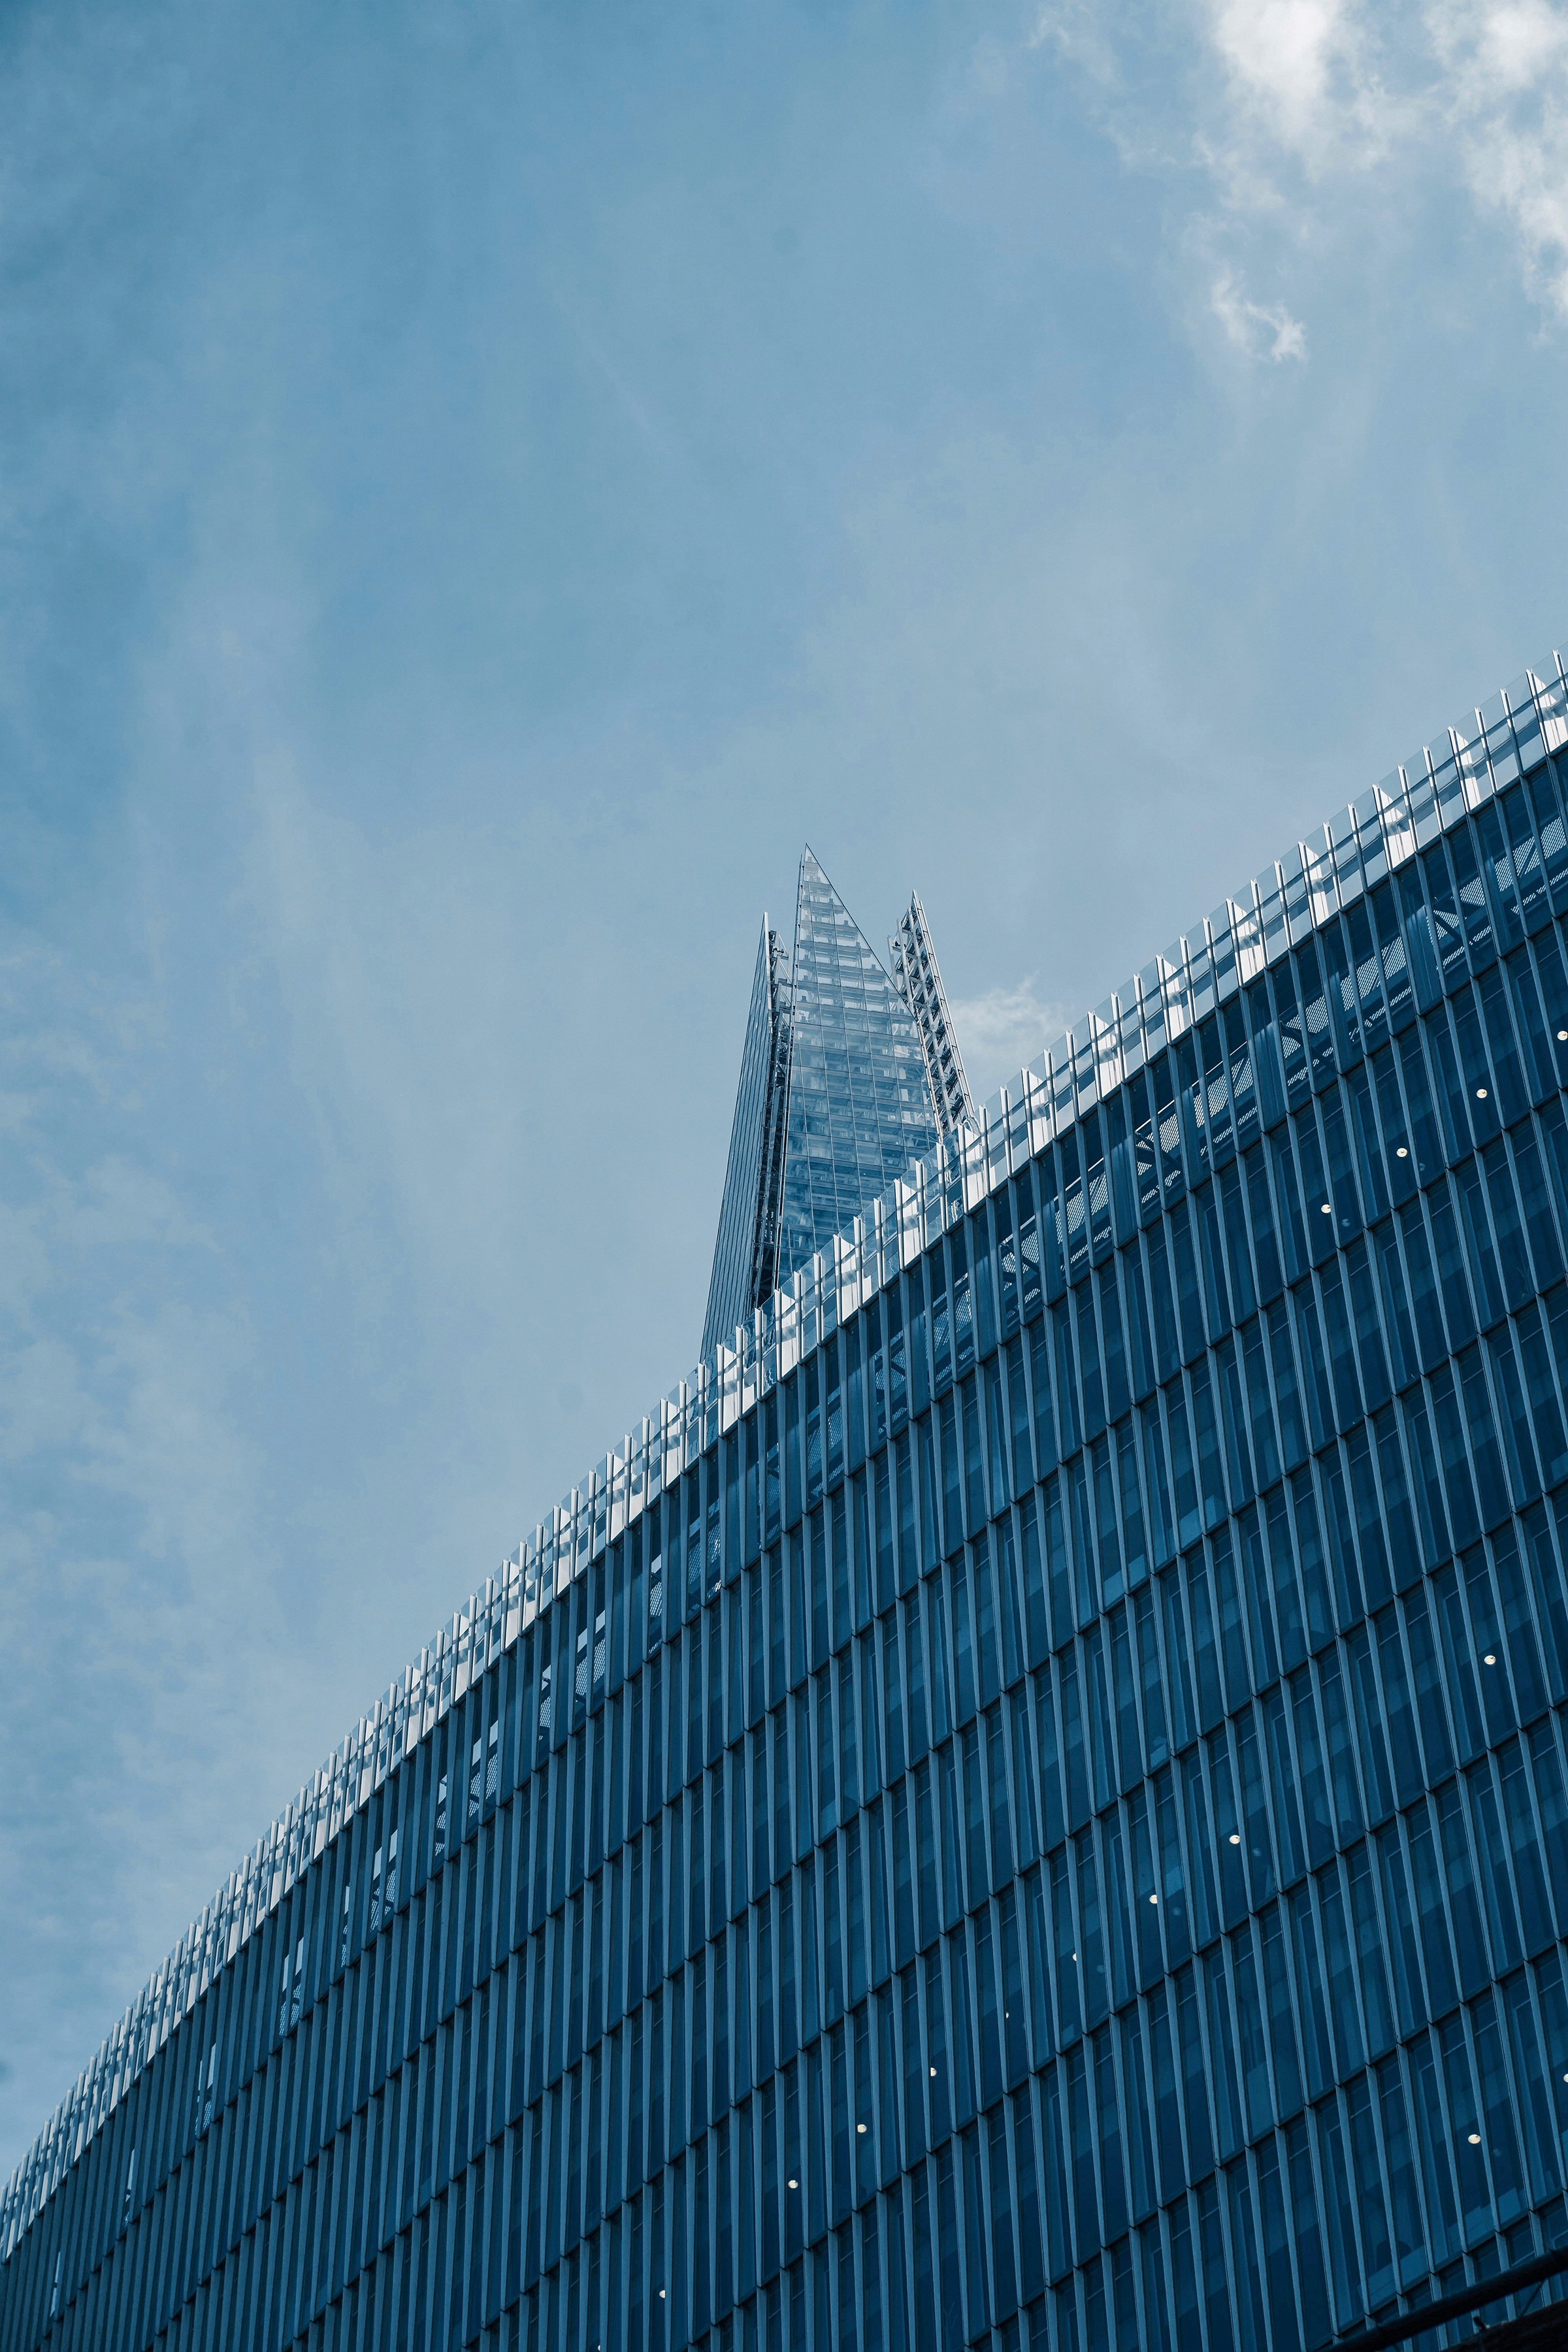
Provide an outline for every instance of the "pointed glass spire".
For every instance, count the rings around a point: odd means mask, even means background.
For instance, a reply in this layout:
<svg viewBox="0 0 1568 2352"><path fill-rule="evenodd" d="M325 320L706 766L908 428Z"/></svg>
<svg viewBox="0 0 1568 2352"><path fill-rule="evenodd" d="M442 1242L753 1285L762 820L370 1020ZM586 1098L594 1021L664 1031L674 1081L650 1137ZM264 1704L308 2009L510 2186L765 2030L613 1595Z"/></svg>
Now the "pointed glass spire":
<svg viewBox="0 0 1568 2352"><path fill-rule="evenodd" d="M787 1139L781 1213L778 1277L781 1282L842 1232L917 1159L935 1148L937 1130L918 1030L869 943L808 847L800 868L793 980L793 1020Z"/></svg>
<svg viewBox="0 0 1568 2352"><path fill-rule="evenodd" d="M946 1125L928 1076L928 1055L916 1014L872 949L809 847L800 867L793 959L765 922L754 979L703 1340L705 1357L796 1270L841 1234L919 1158L931 1155Z"/></svg>
<svg viewBox="0 0 1568 2352"><path fill-rule="evenodd" d="M942 1133L945 1136L978 1123L923 906L916 891L889 941L894 983L914 1016L919 1029L929 1086Z"/></svg>
<svg viewBox="0 0 1568 2352"><path fill-rule="evenodd" d="M782 943L764 915L748 1018L702 1345L704 1359L720 1340L730 1341L737 1326L748 1319L755 1298L771 1295L777 1245L779 1179L782 1175L784 1101L788 1080L788 967Z"/></svg>

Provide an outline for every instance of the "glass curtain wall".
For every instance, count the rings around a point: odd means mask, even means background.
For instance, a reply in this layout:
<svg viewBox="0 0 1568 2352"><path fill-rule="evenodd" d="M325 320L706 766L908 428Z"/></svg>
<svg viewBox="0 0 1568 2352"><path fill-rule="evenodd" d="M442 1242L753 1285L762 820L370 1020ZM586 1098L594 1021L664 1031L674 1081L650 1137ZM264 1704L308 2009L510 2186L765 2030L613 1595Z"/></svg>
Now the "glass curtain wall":
<svg viewBox="0 0 1568 2352"><path fill-rule="evenodd" d="M800 867L793 960L764 921L749 1017L703 1338L704 1358L732 1343L774 1292L833 1247L923 1155L930 1155L952 1122L939 1113L927 1080L927 1045L900 985L894 985L809 847ZM926 975L920 1018L929 1024L941 988L921 912ZM956 1048L947 1037L945 999L940 1008L950 1072Z"/></svg>
<svg viewBox="0 0 1568 2352"><path fill-rule="evenodd" d="M895 1268L584 1563L319 1839L283 1893L225 1944L5 2218L0 2342L182 2352L542 2347L1187 2352L1303 2346L1521 2259L1568 2234L1568 766L1535 767L1310 930Z"/></svg>
<svg viewBox="0 0 1568 2352"><path fill-rule="evenodd" d="M784 1173L779 1280L783 1282L823 1250L937 1141L937 1122L926 1079L924 1054L913 1016L809 848L800 868L795 951L787 1146Z"/></svg>

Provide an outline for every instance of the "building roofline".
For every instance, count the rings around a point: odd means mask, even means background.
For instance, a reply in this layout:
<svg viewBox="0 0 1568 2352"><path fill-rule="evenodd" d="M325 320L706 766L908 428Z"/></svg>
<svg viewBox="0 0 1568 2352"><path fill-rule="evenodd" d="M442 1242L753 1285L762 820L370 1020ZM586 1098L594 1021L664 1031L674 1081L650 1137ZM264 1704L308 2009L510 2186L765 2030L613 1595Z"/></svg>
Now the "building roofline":
<svg viewBox="0 0 1568 2352"><path fill-rule="evenodd" d="M23 2231L174 2028L321 1852L493 1661L727 1428L934 1239L1162 1050L1376 884L1552 752L1568 748L1568 659L1557 652L1338 814L1149 965L982 1106L976 1128L952 1137L803 1269L693 1371L524 1538L355 1727L250 1851L116 2024L0 2192L0 2261L7 2260Z"/></svg>

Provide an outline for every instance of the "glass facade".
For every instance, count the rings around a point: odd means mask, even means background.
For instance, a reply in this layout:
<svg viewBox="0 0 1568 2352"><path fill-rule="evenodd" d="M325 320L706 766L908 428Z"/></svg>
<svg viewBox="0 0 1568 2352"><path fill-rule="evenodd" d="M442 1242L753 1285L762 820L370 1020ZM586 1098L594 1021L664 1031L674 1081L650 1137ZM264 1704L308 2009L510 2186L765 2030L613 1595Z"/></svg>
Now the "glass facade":
<svg viewBox="0 0 1568 2352"><path fill-rule="evenodd" d="M890 969L897 988L915 1017L920 1033L929 1089L942 1137L953 1136L964 1124L975 1124L975 1113L923 906L916 892L889 940Z"/></svg>
<svg viewBox="0 0 1568 2352"><path fill-rule="evenodd" d="M923 1054L914 1018L809 848L800 867L793 979L793 1025L786 1150L782 1197L780 1281L805 1266L937 1141L937 1123L926 1081Z"/></svg>
<svg viewBox="0 0 1568 2352"><path fill-rule="evenodd" d="M765 918L748 1023L703 1339L704 1356L732 1338L774 1292L854 1224L950 1128L945 1094L934 1097L927 1076L931 1020L938 1006L945 1030L946 1006L921 909L920 1011L901 979L896 988L809 847L800 866L793 960L787 961Z"/></svg>
<svg viewBox="0 0 1568 2352"><path fill-rule="evenodd" d="M336 1756L195 1927L53 2119L0 2205L0 2344L96 2347L500 2347L1208 2352L1309 2346L1568 2239L1568 681L1531 676L1209 919L812 1262L536 1531Z"/></svg>
<svg viewBox="0 0 1568 2352"><path fill-rule="evenodd" d="M749 1011L701 1350L705 1358L750 1317L755 1301L768 1297L777 1284L778 1213L788 1087L788 971L782 943L764 916Z"/></svg>

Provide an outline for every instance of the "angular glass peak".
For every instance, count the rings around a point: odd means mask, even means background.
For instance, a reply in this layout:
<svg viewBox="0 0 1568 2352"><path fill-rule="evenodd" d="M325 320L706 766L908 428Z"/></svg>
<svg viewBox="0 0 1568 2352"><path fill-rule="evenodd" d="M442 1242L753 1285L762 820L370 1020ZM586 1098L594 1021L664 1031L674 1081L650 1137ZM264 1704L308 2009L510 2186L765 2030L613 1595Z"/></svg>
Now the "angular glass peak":
<svg viewBox="0 0 1568 2352"><path fill-rule="evenodd" d="M915 1018L921 1043L928 1085L941 1129L944 1137L978 1122L922 903L916 891L889 941L893 982Z"/></svg>
<svg viewBox="0 0 1568 2352"><path fill-rule="evenodd" d="M779 1225L777 1281L783 1282L850 1225L917 1159L934 1150L938 1131L918 1029L882 964L809 848L800 868L792 989L792 1030L786 1143Z"/></svg>
<svg viewBox="0 0 1568 2352"><path fill-rule="evenodd" d="M941 1000L941 1035L924 1003L891 979L809 847L800 867L793 959L765 920L755 971L703 1339L705 1359L797 1271L938 1144L941 1108L954 1124L968 1098L958 1063L962 1106L947 1109L957 1041L942 1059L949 1039L945 999ZM920 931L910 952L936 967L917 898Z"/></svg>
<svg viewBox="0 0 1568 2352"><path fill-rule="evenodd" d="M702 1343L704 1360L720 1341L730 1342L737 1327L749 1319L755 1299L771 1295L775 1281L771 1266L776 1255L777 1201L783 1129L783 1094L787 1086L788 971L780 940L764 915L752 992Z"/></svg>

